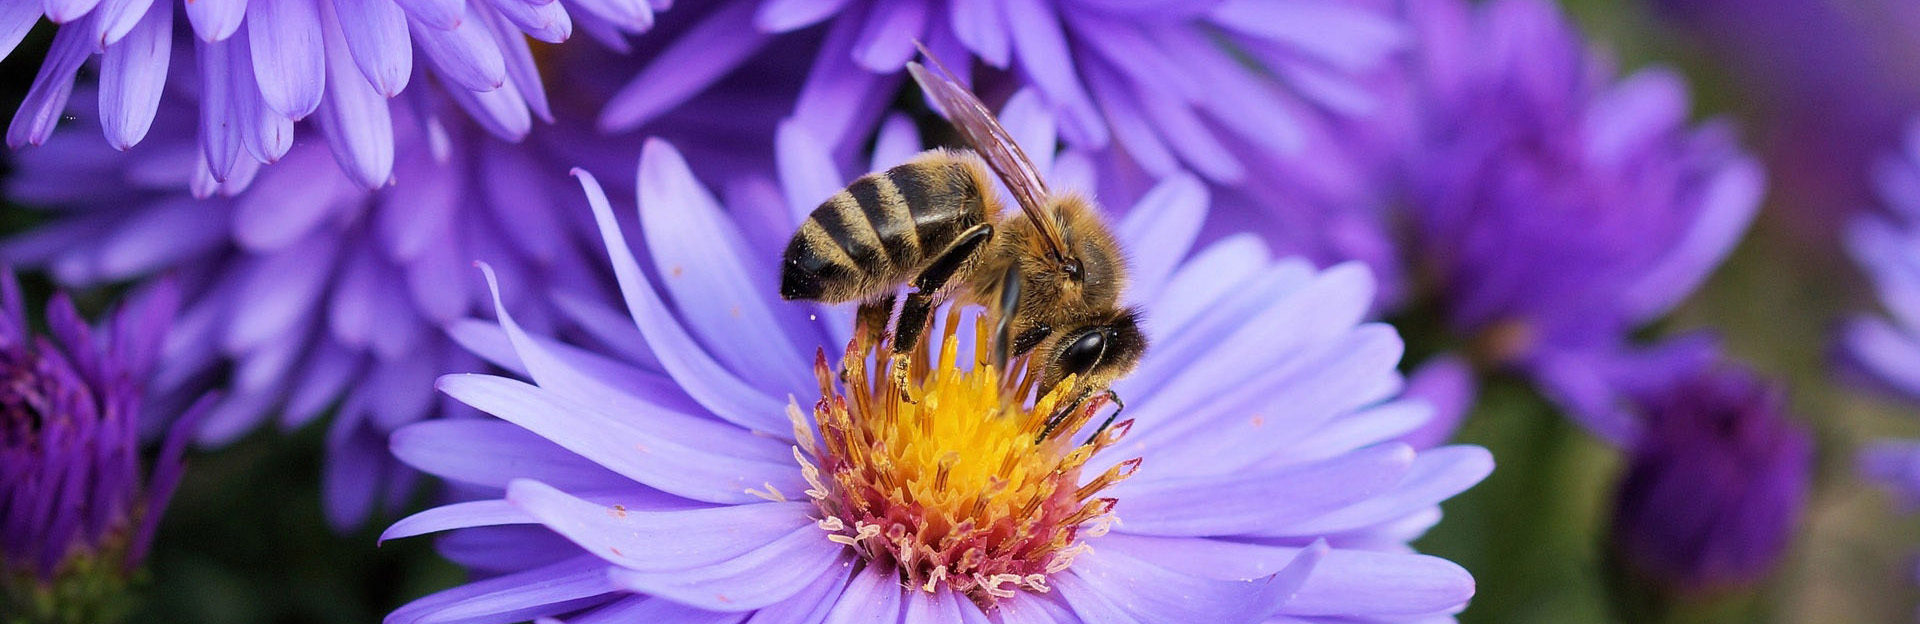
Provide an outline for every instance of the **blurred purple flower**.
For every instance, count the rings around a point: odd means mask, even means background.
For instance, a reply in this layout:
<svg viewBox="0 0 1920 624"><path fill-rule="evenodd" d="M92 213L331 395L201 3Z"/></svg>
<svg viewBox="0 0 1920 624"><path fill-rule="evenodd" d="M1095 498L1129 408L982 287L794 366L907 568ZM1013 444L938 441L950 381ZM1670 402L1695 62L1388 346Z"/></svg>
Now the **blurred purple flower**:
<svg viewBox="0 0 1920 624"><path fill-rule="evenodd" d="M1587 50L1585 40L1551 4L1537 0L1501 0L1474 7L1461 0L1424 0L1413 4L1411 21L1420 32L1415 74L1416 143L1408 164L1411 178L1405 210L1412 234L1407 254L1455 331L1469 339L1482 361L1526 371L1600 437L1628 445L1636 426L1592 387L1605 371L1637 356L1625 343L1627 331L1660 317L1695 289L1738 241L1757 209L1763 189L1762 169L1738 147L1731 127L1723 120L1689 128L1686 89L1680 77L1665 68L1647 68L1617 81L1610 63Z"/></svg>
<svg viewBox="0 0 1920 624"><path fill-rule="evenodd" d="M167 435L149 476L142 477L139 419L145 409L144 392L179 299L173 283L161 281L137 294L99 328L89 327L64 294L55 294L46 311L50 337L32 335L18 285L9 269L0 271L0 427L0 605L10 605L10 621L114 621L125 615L127 582L144 560L160 519L182 474L186 435L204 405L193 406Z"/></svg>
<svg viewBox="0 0 1920 624"><path fill-rule="evenodd" d="M588 33L618 46L621 32L644 32L667 0L187 0L177 4L168 0L18 0L0 4L0 59L10 54L43 14L58 26L50 51L7 134L10 147L45 143L66 110L77 70L89 57L100 53L98 118L110 145L124 151L147 136L169 83L193 84L199 107L199 151L188 156L212 179L246 178L245 169L284 158L294 146L295 122L312 116L350 180L367 189L387 184L394 166L396 128L388 102L420 75L412 60L416 48L424 55L443 91L499 139L517 140L528 133L534 116L553 121L528 38L555 43L568 39L576 22ZM192 53L195 81L168 81L171 57ZM192 29L175 29L176 14L183 12Z"/></svg>
<svg viewBox="0 0 1920 624"><path fill-rule="evenodd" d="M1610 537L1616 555L1629 571L1675 597L1703 597L1714 592L1749 587L1766 577L1782 559L1805 507L1814 456L1810 432L1790 419L1783 390L1746 370L1730 365L1671 378L1664 386L1640 393L1634 398L1648 425L1640 441L1630 452L1628 467L1616 494Z"/></svg>
<svg viewBox="0 0 1920 624"><path fill-rule="evenodd" d="M904 64L917 56L913 41L919 40L964 77L975 62L1011 72L1020 86L1031 87L1060 118L1062 135L1076 148L1093 149L1116 144L1154 177L1189 168L1214 181L1239 182L1251 167L1235 149L1245 146L1291 155L1299 153L1305 140L1301 119L1326 112L1357 115L1376 105L1357 77L1379 68L1404 45L1405 33L1377 3L1315 0L1210 0L1202 2L1114 2L1102 0L909 0L892 2L833 0L736 0L720 5L666 47L610 102L599 117L602 129L625 132L640 127L733 70L763 46L785 46L798 55L815 30L825 30L791 116L833 154L857 148L902 81Z"/></svg>
<svg viewBox="0 0 1920 624"><path fill-rule="evenodd" d="M1835 341L1838 373L1856 383L1911 401L1920 401L1920 117L1909 122L1898 150L1882 155L1872 173L1881 199L1879 211L1856 214L1849 223L1844 241L1855 262L1870 277L1886 315L1862 315L1845 323ZM1859 461L1862 474L1893 489L1908 505L1920 507L1920 440L1883 440L1862 450Z"/></svg>
<svg viewBox="0 0 1920 624"><path fill-rule="evenodd" d="M1138 373L1115 386L1129 404L1124 441L1086 459L1097 470L1140 458L1138 473L1103 490L1122 524L1064 527L1091 548L1036 576L984 583L1003 591L981 600L981 578L931 580L920 590L903 590L890 558L866 559L878 542L858 525L836 524L811 500L808 465L827 466L798 407L822 394L811 352L841 353L851 331L849 310L783 302L775 294L777 254L805 209L788 208L769 183L721 202L706 192L672 146L654 139L641 156L638 212L645 253L633 255L598 184L581 172L632 317L624 332L646 348L606 354L574 348L523 330L502 306L499 326L465 325L466 341L535 383L482 375L443 376L441 390L501 419L460 419L418 424L395 433L394 453L406 462L459 484L477 499L424 512L390 527L386 539L457 529L440 542L443 552L487 579L419 599L390 615L387 622L644 619L856 616L916 621L987 621L975 599L992 605L994 617L1254 621L1269 615L1407 621L1450 615L1473 593L1471 577L1450 562L1409 552L1406 544L1440 518L1436 504L1482 479L1492 462L1477 446L1418 451L1393 439L1418 429L1432 414L1426 403L1393 399L1403 383L1394 369L1402 346L1391 327L1360 322L1372 302L1371 278L1355 264L1318 272L1300 260L1274 262L1256 236L1242 234L1191 250L1205 213L1205 185L1181 176L1148 193L1113 226L1133 252L1132 300L1144 304L1154 347ZM876 153L917 145L910 123L888 123ZM1072 178L1071 158L1050 168Z"/></svg>
<svg viewBox="0 0 1920 624"><path fill-rule="evenodd" d="M157 390L176 400L216 386L230 390L193 434L198 445L220 446L256 429L273 413L282 429L295 429L332 410L324 488L329 519L340 528L363 521L382 494L393 505L409 495L414 473L397 464L386 451L387 434L399 426L446 412L432 390L432 379L446 372L477 370L481 363L447 338L443 325L488 310L484 285L472 274L472 261L483 258L524 287L515 293L529 325L552 329L568 296L592 298L592 229L581 200L551 163L596 158L587 150L555 148L570 143L564 125L548 129L525 143L509 144L482 131L424 92L410 92L393 102L399 151L394 186L368 192L335 167L323 141L293 145L279 166L243 168L249 178L216 183L193 165L196 148L189 127L163 124L141 148L121 153L86 138L60 134L41 149L20 154L6 190L9 198L47 211L46 224L0 243L0 255L12 262L48 270L62 285L103 285L164 273L178 275L186 301L155 378ZM164 114L189 115L184 106L169 106ZM590 162L631 163L630 157Z"/></svg>

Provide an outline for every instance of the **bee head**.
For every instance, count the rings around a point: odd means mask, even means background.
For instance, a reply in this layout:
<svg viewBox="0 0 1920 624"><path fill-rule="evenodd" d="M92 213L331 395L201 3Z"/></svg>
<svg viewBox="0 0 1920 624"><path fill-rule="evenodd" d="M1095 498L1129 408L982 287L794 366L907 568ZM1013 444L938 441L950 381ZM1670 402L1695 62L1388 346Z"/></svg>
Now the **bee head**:
<svg viewBox="0 0 1920 624"><path fill-rule="evenodd" d="M1131 372L1145 352L1147 341L1138 324L1139 313L1136 308L1118 309L1086 324L1064 330L1055 335L1052 344L1043 346L1045 373L1042 379L1042 392L1049 390L1068 376L1078 376L1079 383L1088 387L1101 387Z"/></svg>

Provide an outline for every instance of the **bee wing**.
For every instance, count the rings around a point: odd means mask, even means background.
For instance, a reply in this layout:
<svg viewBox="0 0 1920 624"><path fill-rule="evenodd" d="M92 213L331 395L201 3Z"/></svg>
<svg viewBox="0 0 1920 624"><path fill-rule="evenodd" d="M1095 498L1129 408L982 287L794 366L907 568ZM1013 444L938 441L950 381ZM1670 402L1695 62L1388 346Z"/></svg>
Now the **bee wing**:
<svg viewBox="0 0 1920 624"><path fill-rule="evenodd" d="M1025 214L1034 223L1056 255L1064 257L1065 246L1057 223L1044 212L1045 198L1049 196L1045 183L1033 163L983 103L970 91L961 85L947 69L923 47L921 51L943 74L937 77L917 62L908 62L908 69L916 81L948 118L969 145L987 164L1006 185Z"/></svg>

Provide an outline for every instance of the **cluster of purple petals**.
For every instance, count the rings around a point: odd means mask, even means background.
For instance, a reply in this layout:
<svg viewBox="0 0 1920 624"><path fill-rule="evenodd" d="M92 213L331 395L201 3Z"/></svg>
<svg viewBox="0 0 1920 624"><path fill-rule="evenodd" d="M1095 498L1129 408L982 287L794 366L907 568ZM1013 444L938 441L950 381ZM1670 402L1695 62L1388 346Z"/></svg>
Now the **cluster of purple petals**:
<svg viewBox="0 0 1920 624"><path fill-rule="evenodd" d="M1687 359L1694 350L1680 346L1644 353L1626 343L1627 332L1661 316L1695 289L1737 242L1757 210L1764 184L1760 165L1740 149L1732 127L1722 119L1690 125L1685 82L1669 68L1651 67L1620 78L1555 6L1541 0L1502 0L1476 5L1460 0L1422 0L1409 4L1409 20L1419 33L1413 78L1415 110L1405 216L1411 232L1405 251L1456 333L1471 339L1483 361L1524 371L1598 436L1628 445L1640 429L1611 376L1644 368L1639 359Z"/></svg>
<svg viewBox="0 0 1920 624"><path fill-rule="evenodd" d="M1369 621L1428 621L1455 613L1472 593L1471 577L1449 562L1408 552L1407 543L1440 519L1436 504L1485 477L1492 461L1477 447L1431 447L1433 405L1396 398L1406 384L1394 370L1403 347L1391 327L1363 322L1374 301L1373 280L1353 263L1320 272L1301 260L1275 261L1259 237L1244 233L1197 245L1209 201L1208 187L1193 176L1176 175L1116 208L1115 231L1133 253L1129 299L1144 306L1155 347L1137 374L1117 385L1136 421L1126 446L1092 462L1113 464L1145 451L1142 472L1114 489L1122 522L1049 582L1054 591L1001 600L990 615L949 590L904 591L890 572L861 562L815 525L804 500L770 501L747 491L804 492L786 409L791 395L804 403L819 392L809 370L817 349L837 352L849 336L851 310L782 302L776 295L777 252L806 213L847 180L825 156L832 148L783 131L779 177L742 172L715 198L672 145L649 140L639 168L636 250L596 181L582 172L628 310L601 315L590 332L610 338L600 350L574 347L522 327L512 304L502 304L495 322L474 321L455 328L463 343L529 382L480 374L441 377L440 390L499 419L443 419L399 430L392 447L401 460L455 484L474 499L420 513L389 528L387 539L451 530L439 542L442 552L485 579L422 598L388 616L391 623L439 621L749 619L842 617L889 621L1119 621L1261 621L1270 618L1360 617ZM1059 188L1100 188L1110 172L1095 158L1073 151L1052 159L1050 124L1036 95L1023 94L1002 115ZM872 163L882 168L920 149L912 124L896 117L882 124ZM502 275L498 293L520 288Z"/></svg>
<svg viewBox="0 0 1920 624"><path fill-rule="evenodd" d="M125 150L147 138L164 98L190 97L168 91L176 85L190 85L199 118L166 122L199 127L198 149L189 156L202 176L219 181L248 177L250 169L286 158L295 145L295 122L312 119L351 182L368 189L385 185L396 172L396 139L407 122L388 102L430 73L448 97L495 137L515 141L529 133L533 118L553 119L530 39L554 44L568 39L576 25L596 38L618 47L626 34L646 31L667 0L186 0L16 0L0 4L0 58L8 57L43 16L57 26L50 50L6 135L10 147L45 143L68 110L77 71L98 54L98 119L110 146ZM192 68L170 81L168 72L175 59L191 59ZM415 64L416 51L426 60Z"/></svg>
<svg viewBox="0 0 1920 624"><path fill-rule="evenodd" d="M186 434L201 406L192 409L168 435L150 476L143 477L139 423L144 408L143 387L156 362L179 296L170 283L155 284L133 297L100 328L90 327L64 294L56 294L47 307L48 337L32 334L18 285L9 269L0 273L0 573L53 582L75 558L115 557L119 560L102 562L124 574L136 569L144 558L159 519L182 473Z"/></svg>
<svg viewBox="0 0 1920 624"><path fill-rule="evenodd" d="M1798 525L1810 488L1814 449L1810 432L1788 416L1784 390L1744 369L1725 364L1671 377L1657 386L1636 391L1633 400L1648 425L1629 455L1628 466L1616 493L1610 537L1619 559L1632 573L1680 595L1703 596L1715 591L1749 586L1765 578L1781 560Z"/></svg>
<svg viewBox="0 0 1920 624"><path fill-rule="evenodd" d="M1839 368L1851 380L1910 401L1920 401L1920 118L1909 123L1899 149L1882 156L1873 171L1881 210L1857 214L1847 226L1845 241L1848 251L1872 282L1885 315L1862 315L1845 323L1835 341ZM1859 458L1862 473L1894 490L1909 505L1920 507L1920 440L1881 440L1866 447Z"/></svg>
<svg viewBox="0 0 1920 624"><path fill-rule="evenodd" d="M1031 88L1060 119L1060 133L1078 149L1120 146L1130 160L1157 178L1182 170L1197 171L1210 180L1236 184L1261 168L1244 151L1297 155L1306 141L1304 121L1319 114L1362 114L1378 105L1360 78L1381 68L1405 43L1405 32L1388 11L1372 2L1224 0L1120 3L1091 0L909 0L888 2L835 0L732 0L715 5L684 33L662 48L601 112L600 127L611 132L637 129L743 64L755 52L766 48L810 49L813 56L805 84L790 111L797 126L838 155L856 151L868 136L869 124L904 82L904 64L917 58L916 39L963 77L976 65L1006 71L1018 88ZM820 43L805 47L793 45L796 39Z"/></svg>
<svg viewBox="0 0 1920 624"><path fill-rule="evenodd" d="M559 310L570 297L590 299L601 279L589 273L585 207L553 160L578 161L593 153L553 147L572 143L561 126L514 145L492 136L425 91L411 91L391 103L399 152L392 185L370 192L335 165L324 141L295 144L276 167L247 168L249 177L220 183L199 174L190 124L161 125L143 145L123 153L69 132L17 157L7 196L48 216L46 224L0 243L0 253L10 262L46 270L62 285L93 286L168 274L180 285L185 303L153 377L157 401L178 403L216 386L227 391L193 433L197 444L216 447L253 431L276 414L281 429L299 428L331 412L325 490L328 516L339 527L361 522L383 496L394 505L408 494L413 475L386 452L388 434L402 425L455 410L435 397L431 381L445 372L478 370L483 364L448 338L444 325L491 308L471 263L481 258L526 287L513 294L528 325L548 329L565 323ZM185 106L167 106L163 115L192 116Z"/></svg>

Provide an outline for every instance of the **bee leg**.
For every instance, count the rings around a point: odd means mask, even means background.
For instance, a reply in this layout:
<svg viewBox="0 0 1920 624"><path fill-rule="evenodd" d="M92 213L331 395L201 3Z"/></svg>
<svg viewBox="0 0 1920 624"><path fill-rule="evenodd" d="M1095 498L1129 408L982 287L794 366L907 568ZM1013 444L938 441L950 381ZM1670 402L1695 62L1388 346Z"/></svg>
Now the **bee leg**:
<svg viewBox="0 0 1920 624"><path fill-rule="evenodd" d="M876 344L884 339L897 299L895 294L889 293L861 303L856 314L859 335L855 338L863 338L870 344Z"/></svg>
<svg viewBox="0 0 1920 624"><path fill-rule="evenodd" d="M908 363L930 321L930 316L940 291L958 271L992 235L994 229L991 224L981 223L963 232L914 280L915 291L906 296L894 333L893 352L895 356L894 379L905 397Z"/></svg>
<svg viewBox="0 0 1920 624"><path fill-rule="evenodd" d="M996 340L994 347L994 363L999 370L1003 372L1007 370L1013 338L1012 333L1012 321L1018 308L1021 286L1018 271L1018 264L1015 263L1007 269L1004 277L1000 305L1000 317L997 321Z"/></svg>
<svg viewBox="0 0 1920 624"><path fill-rule="evenodd" d="M1080 392L1067 406L1056 410L1047 420L1043 429L1036 437L1035 444L1039 444L1045 441L1053 432L1059 426L1074 413L1078 411L1087 399L1094 393L1090 390Z"/></svg>
<svg viewBox="0 0 1920 624"><path fill-rule="evenodd" d="M1116 407L1115 411L1107 417L1103 423L1089 436L1086 443L1091 443L1097 439L1112 425L1120 414L1124 411L1125 405L1113 390L1109 389L1103 391L1108 400L1112 402Z"/></svg>

